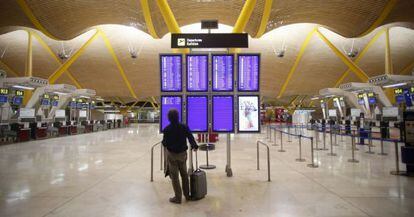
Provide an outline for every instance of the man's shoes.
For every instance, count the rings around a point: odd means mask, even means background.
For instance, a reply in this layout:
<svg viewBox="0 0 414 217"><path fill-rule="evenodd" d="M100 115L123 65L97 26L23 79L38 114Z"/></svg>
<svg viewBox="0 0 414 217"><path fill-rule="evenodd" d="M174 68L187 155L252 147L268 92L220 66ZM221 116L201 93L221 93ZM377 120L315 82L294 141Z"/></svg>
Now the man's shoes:
<svg viewBox="0 0 414 217"><path fill-rule="evenodd" d="M170 197L169 202L177 204L181 204L181 200L175 197L172 198L171 199Z"/></svg>
<svg viewBox="0 0 414 217"><path fill-rule="evenodd" d="M192 198L189 196L187 196L185 197L186 201L192 201Z"/></svg>

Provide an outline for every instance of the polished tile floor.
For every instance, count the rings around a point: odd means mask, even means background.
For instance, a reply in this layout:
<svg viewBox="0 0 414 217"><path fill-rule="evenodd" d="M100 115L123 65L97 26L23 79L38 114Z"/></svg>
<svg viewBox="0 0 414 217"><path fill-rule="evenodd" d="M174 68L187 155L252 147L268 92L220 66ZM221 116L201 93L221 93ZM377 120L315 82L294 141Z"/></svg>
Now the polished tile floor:
<svg viewBox="0 0 414 217"><path fill-rule="evenodd" d="M284 147L287 152L278 152L279 146L271 146L271 182L267 182L266 161L265 149L261 146L261 171L256 171L256 140L266 135L240 135L232 136L232 166L234 177L228 178L224 172L226 159L225 136L221 137L216 150L210 153L210 162L218 167L207 172L208 182L208 195L205 199L194 202L185 202L181 205L169 204L168 199L172 194L170 183L159 169L159 149L156 148L154 182L150 182L150 147L162 138L157 132L158 126L148 124L96 133L0 146L0 216L46 216L50 217L59 216L123 216L178 216L182 217L215 216L259 217L264 216L376 216L381 217L414 216L414 178L400 177L388 174L395 168L394 144L385 144L386 156L365 153L367 147L361 147L356 154L359 163L348 163L351 156L349 141L340 142L334 149L338 156L332 157L327 155L328 151L317 151L314 156L320 168L310 168L306 166L310 161L310 145L308 141L303 141L303 156L307 162L295 162L298 155L298 141L287 142L285 137ZM205 162L205 152L199 152L200 164ZM375 143L374 151L378 153L379 145Z"/></svg>

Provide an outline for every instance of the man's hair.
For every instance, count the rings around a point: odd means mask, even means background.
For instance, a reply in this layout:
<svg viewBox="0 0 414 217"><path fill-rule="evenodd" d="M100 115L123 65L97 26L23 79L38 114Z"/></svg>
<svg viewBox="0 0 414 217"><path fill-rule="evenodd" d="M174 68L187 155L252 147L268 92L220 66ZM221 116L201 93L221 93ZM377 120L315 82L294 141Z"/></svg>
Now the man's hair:
<svg viewBox="0 0 414 217"><path fill-rule="evenodd" d="M171 109L170 111L169 109L168 115L168 119L170 122L171 123L178 123L179 121L179 114L177 110L175 109Z"/></svg>

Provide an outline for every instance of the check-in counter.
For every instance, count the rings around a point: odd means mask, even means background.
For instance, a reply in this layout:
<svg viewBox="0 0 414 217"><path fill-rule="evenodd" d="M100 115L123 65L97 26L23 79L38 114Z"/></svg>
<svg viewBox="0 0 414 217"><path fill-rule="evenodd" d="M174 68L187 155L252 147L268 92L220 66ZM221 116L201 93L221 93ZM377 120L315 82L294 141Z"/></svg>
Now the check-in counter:
<svg viewBox="0 0 414 217"><path fill-rule="evenodd" d="M45 127L37 127L35 130L35 135L36 139L43 139L47 138L47 129L49 128Z"/></svg>

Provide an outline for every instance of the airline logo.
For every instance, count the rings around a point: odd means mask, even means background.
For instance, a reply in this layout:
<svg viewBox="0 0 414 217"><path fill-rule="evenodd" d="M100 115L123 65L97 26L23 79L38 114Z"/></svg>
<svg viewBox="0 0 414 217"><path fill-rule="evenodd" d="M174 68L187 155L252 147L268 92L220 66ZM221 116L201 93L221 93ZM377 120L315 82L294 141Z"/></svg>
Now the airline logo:
<svg viewBox="0 0 414 217"><path fill-rule="evenodd" d="M184 38L178 38L177 41L177 46L186 46L186 39Z"/></svg>

